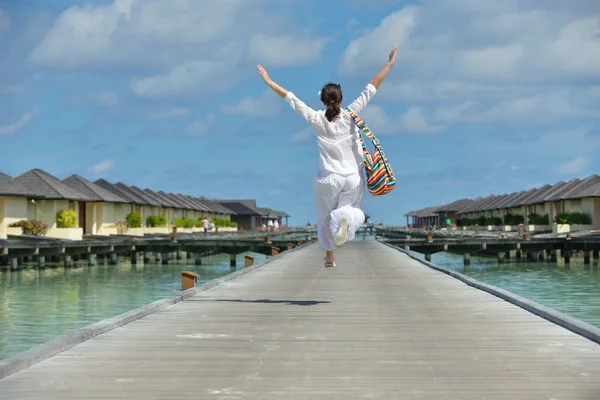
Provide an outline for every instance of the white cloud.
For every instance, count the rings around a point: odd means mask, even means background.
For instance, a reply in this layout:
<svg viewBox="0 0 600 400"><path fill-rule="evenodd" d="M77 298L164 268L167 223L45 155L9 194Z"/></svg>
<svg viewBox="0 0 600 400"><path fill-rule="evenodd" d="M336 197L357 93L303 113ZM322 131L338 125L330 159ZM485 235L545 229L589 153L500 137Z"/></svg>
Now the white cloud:
<svg viewBox="0 0 600 400"><path fill-rule="evenodd" d="M257 117L263 117L272 116L278 113L282 109L281 100L272 90L268 89L262 93L260 97L256 98L250 98L252 97L245 98L233 106L225 106L221 107L221 111L225 114L233 114Z"/></svg>
<svg viewBox="0 0 600 400"><path fill-rule="evenodd" d="M597 92L586 87L585 82L594 82L600 75L600 7L596 1L579 1L576 5L557 1L532 0L524 4L515 0L499 2L486 2L471 0L426 0L419 6L406 6L382 19L377 27L365 31L348 44L338 70L345 76L369 78L385 63L388 53L395 42L399 44L397 62L382 87L379 96L387 100L424 103L443 102L436 114L436 121L445 123L489 121L508 121L512 123L535 123L554 122L567 118L598 115L598 104L593 102Z"/></svg>
<svg viewBox="0 0 600 400"><path fill-rule="evenodd" d="M311 128L306 128L294 134L292 138L292 141L296 143L300 143L308 141L316 135L313 129Z"/></svg>
<svg viewBox="0 0 600 400"><path fill-rule="evenodd" d="M74 6L63 12L31 54L31 60L39 65L70 69L81 68L145 68L154 71L149 75L132 79L131 90L138 96L151 99L176 97L184 95L200 97L210 95L210 91L223 90L235 82L246 69L253 74L250 61L276 66L306 65L318 59L325 43L325 39L308 34L280 21L267 2L256 0L113 0L111 4L94 6Z"/></svg>
<svg viewBox="0 0 600 400"><path fill-rule="evenodd" d="M202 136L206 134L208 129L213 125L216 120L216 115L210 114L205 117L196 119L189 124L188 129L188 135L194 137L198 137Z"/></svg>
<svg viewBox="0 0 600 400"><path fill-rule="evenodd" d="M170 119L187 116L190 112L189 108L177 107L173 107L175 108L171 108L153 112L149 118L152 120L161 120Z"/></svg>
<svg viewBox="0 0 600 400"><path fill-rule="evenodd" d="M264 64L266 66L293 66L311 64L319 58L325 44L325 38L313 38L305 36L275 36L263 34L256 34L251 37L249 48L249 56L251 60Z"/></svg>
<svg viewBox="0 0 600 400"><path fill-rule="evenodd" d="M118 94L116 92L108 91L104 91L90 95L91 99L94 104L106 107L114 107L119 105L120 103Z"/></svg>
<svg viewBox="0 0 600 400"><path fill-rule="evenodd" d="M8 125L0 126L0 135L9 135L17 133L22 129L33 119L39 114L39 109L34 109L22 115L20 119L17 121Z"/></svg>
<svg viewBox="0 0 600 400"><path fill-rule="evenodd" d="M189 61L174 67L168 72L153 76L133 80L131 87L132 91L140 97L151 99L168 98L178 98L187 94L191 95L195 94L199 96L206 95L206 91L222 89L233 85L234 80L227 77L232 73L231 66L219 62L198 60L200 61Z"/></svg>
<svg viewBox="0 0 600 400"><path fill-rule="evenodd" d="M7 32L10 27L11 23L10 19L7 13L4 11L0 9L0 38Z"/></svg>
<svg viewBox="0 0 600 400"><path fill-rule="evenodd" d="M558 169L558 173L565 175L575 175L584 172L589 168L590 164L589 160L583 157L577 157L573 159L562 164Z"/></svg>
<svg viewBox="0 0 600 400"><path fill-rule="evenodd" d="M426 117L422 109L418 107L410 107L398 117L390 117L382 107L377 105L371 105L363 111L363 119L376 136L379 134L400 133L435 133L440 132L446 128L442 125L434 125L428 122Z"/></svg>
<svg viewBox="0 0 600 400"><path fill-rule="evenodd" d="M115 161L109 158L102 161L96 164L89 168L89 171L96 174L101 174L109 171L115 168Z"/></svg>

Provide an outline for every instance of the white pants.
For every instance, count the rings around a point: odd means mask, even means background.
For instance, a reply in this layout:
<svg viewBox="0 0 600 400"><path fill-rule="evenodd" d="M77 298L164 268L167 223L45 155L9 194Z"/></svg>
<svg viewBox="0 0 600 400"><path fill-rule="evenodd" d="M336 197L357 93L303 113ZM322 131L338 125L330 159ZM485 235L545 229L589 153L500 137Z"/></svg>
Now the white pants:
<svg viewBox="0 0 600 400"><path fill-rule="evenodd" d="M345 218L348 222L349 228L347 236L348 241L353 240L358 229L364 224L365 216L361 208L363 200L365 185L364 179L361 173L357 173L349 176L343 176L335 174L327 174L319 173L316 178L314 184L315 202L318 216L317 229L319 242L325 250L332 250L335 248L334 241L334 237L340 225L340 221Z"/></svg>

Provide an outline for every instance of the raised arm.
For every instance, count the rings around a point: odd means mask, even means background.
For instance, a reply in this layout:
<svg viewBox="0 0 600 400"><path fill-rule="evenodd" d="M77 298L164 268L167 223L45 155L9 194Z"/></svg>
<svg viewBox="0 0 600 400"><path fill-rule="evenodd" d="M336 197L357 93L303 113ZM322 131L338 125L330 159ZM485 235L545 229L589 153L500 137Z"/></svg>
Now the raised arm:
<svg viewBox="0 0 600 400"><path fill-rule="evenodd" d="M377 90L381 84L384 80L387 75L394 64L396 59L397 46L396 44L389 54L389 59L385 66L381 70L370 82Z"/></svg>
<svg viewBox="0 0 600 400"><path fill-rule="evenodd" d="M370 82L363 90L357 99L349 105L349 108L353 110L355 113L360 114L364 109L367 105L387 75L393 65L395 61L396 56L397 46L395 46L390 53L388 62L383 68Z"/></svg>
<svg viewBox="0 0 600 400"><path fill-rule="evenodd" d="M276 93L281 97L285 98L289 91L279 85L270 78L266 70L260 65L258 65L257 68L261 77L266 84Z"/></svg>
<svg viewBox="0 0 600 400"><path fill-rule="evenodd" d="M295 112L296 112L305 119L308 123L313 124L316 122L316 111L311 108L295 96L292 92L285 89L272 80L265 69L260 64L257 67L261 77L268 86L276 93L287 101Z"/></svg>

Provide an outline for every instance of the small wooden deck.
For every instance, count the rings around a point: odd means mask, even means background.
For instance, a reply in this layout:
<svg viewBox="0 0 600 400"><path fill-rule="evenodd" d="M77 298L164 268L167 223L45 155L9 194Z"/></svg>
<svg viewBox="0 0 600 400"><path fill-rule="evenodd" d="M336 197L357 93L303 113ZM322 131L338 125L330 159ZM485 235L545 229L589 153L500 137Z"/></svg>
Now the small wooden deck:
<svg viewBox="0 0 600 400"><path fill-rule="evenodd" d="M393 249L375 241L351 242L337 254L337 268L322 268L322 253L316 244L286 255L257 270L130 324L97 337L52 358L0 381L0 398L5 399L239 399L542 399L600 399L600 346L588 340L489 294L470 287L447 275L429 268Z"/></svg>

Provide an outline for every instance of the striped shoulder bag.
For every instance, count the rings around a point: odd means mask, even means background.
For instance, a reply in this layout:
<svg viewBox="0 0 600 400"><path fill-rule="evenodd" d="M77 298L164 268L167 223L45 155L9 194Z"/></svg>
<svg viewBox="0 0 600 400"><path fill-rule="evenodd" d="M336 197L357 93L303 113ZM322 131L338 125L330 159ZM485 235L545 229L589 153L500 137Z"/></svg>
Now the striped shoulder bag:
<svg viewBox="0 0 600 400"><path fill-rule="evenodd" d="M361 132L371 139L375 150L373 155L366 148L362 135L359 135L362 148L367 181L367 187L370 193L374 196L380 196L388 193L394 189L396 182L392 168L385 155L378 140L366 125L364 121L349 108L346 109Z"/></svg>

